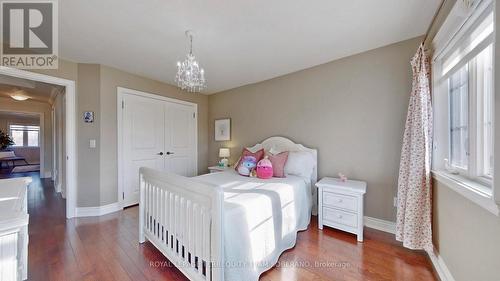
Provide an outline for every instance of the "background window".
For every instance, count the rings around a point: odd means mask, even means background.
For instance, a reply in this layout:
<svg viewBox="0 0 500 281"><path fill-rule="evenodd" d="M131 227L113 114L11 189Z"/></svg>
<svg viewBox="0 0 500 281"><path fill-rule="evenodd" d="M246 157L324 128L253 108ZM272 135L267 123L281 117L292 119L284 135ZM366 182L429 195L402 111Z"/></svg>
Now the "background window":
<svg viewBox="0 0 500 281"><path fill-rule="evenodd" d="M40 126L14 125L9 125L10 132L10 136L11 135L14 141L14 146L17 147L39 147L39 140Z"/></svg>
<svg viewBox="0 0 500 281"><path fill-rule="evenodd" d="M14 143L13 147L14 146L24 146L23 137L24 133L22 130L12 129L11 127L10 134L12 136Z"/></svg>

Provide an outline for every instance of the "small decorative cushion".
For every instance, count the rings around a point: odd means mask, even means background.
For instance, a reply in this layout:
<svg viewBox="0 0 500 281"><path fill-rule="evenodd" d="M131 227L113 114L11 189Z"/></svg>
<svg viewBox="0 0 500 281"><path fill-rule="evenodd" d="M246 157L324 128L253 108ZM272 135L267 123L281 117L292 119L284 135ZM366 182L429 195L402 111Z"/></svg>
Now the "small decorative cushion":
<svg viewBox="0 0 500 281"><path fill-rule="evenodd" d="M268 179L272 177L273 177L273 166L271 162L268 158L268 156L265 156L264 159L260 160L257 164L256 173L257 171L257 177L261 179Z"/></svg>
<svg viewBox="0 0 500 281"><path fill-rule="evenodd" d="M243 176L250 176L251 173L254 168L256 167L257 163L256 158L253 156L244 156L240 162L240 164L237 171L238 171L239 174Z"/></svg>
<svg viewBox="0 0 500 281"><path fill-rule="evenodd" d="M0 151L0 159L3 158L17 157L16 156L15 154L14 151Z"/></svg>
<svg viewBox="0 0 500 281"><path fill-rule="evenodd" d="M273 177L283 178L286 177L284 170L288 158L289 152L287 151L274 155L272 154L268 154L268 158L272 164L273 172Z"/></svg>
<svg viewBox="0 0 500 281"><path fill-rule="evenodd" d="M246 148L243 149L243 150L240 158L235 166L235 170L238 171L240 165L245 156L252 156L256 159L256 163L261 160L264 156L264 149L261 149L255 152L252 152Z"/></svg>

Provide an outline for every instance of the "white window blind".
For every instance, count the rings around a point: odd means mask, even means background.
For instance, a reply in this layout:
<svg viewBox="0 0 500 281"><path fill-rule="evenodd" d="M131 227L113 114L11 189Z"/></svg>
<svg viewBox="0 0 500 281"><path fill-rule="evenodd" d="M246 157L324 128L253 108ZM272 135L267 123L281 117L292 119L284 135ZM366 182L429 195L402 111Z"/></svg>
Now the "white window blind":
<svg viewBox="0 0 500 281"><path fill-rule="evenodd" d="M39 126L25 125L18 125L14 124L9 126L10 133L13 139L14 143L14 147L39 147L39 142L40 128Z"/></svg>

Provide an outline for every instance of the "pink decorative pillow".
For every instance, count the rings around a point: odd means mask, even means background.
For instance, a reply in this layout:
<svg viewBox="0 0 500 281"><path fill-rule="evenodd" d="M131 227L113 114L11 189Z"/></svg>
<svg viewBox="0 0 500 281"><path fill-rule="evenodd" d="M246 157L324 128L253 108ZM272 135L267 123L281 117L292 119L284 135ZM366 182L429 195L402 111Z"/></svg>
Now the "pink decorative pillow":
<svg viewBox="0 0 500 281"><path fill-rule="evenodd" d="M273 172L273 177L275 177L284 178L285 176L284 168L287 161L289 152L287 151L286 151L275 155L269 154L268 153L268 157L272 164Z"/></svg>
<svg viewBox="0 0 500 281"><path fill-rule="evenodd" d="M261 149L257 151L254 153L249 150L246 148L243 149L243 150L240 158L235 166L235 170L238 171L238 170L243 158L246 156L252 156L256 159L256 163L258 163L264 156L264 149Z"/></svg>

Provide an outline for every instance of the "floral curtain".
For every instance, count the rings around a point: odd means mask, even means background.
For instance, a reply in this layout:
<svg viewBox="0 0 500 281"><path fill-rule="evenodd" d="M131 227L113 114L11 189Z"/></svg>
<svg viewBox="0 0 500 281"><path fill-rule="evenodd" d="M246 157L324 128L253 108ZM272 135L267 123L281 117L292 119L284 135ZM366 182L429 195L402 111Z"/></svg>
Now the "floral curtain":
<svg viewBox="0 0 500 281"><path fill-rule="evenodd" d="M396 230L396 239L402 242L405 247L412 249L423 249L427 251L432 251L431 206L431 177L430 173L432 146L432 112L430 82L430 60L422 43L411 61L413 73L413 80L404 134L399 173L398 186L398 200Z"/></svg>

